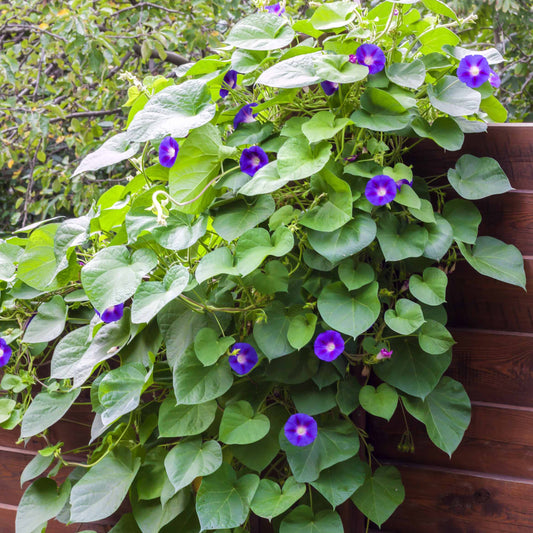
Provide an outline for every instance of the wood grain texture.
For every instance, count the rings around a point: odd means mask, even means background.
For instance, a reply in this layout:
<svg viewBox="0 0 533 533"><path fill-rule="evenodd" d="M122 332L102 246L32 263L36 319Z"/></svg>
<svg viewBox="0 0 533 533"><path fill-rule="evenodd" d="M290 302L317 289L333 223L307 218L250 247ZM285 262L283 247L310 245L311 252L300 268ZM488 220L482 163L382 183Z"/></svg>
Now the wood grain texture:
<svg viewBox="0 0 533 533"><path fill-rule="evenodd" d="M480 157L492 157L496 159L508 176L514 188L522 190L533 190L533 168L531 164L533 160L533 127L529 124L495 124L489 126L487 133L466 135L462 150L452 152L444 150L431 141L425 141L417 145L408 156L408 162L414 165L415 174L422 176L428 176L440 174L455 166L455 162L464 154L471 154Z"/></svg>
<svg viewBox="0 0 533 533"><path fill-rule="evenodd" d="M394 533L524 533L533 531L533 483L509 478L492 478L480 475L473 472L447 471L443 469L408 466L396 464L400 469L406 492L405 502L384 525L384 529Z"/></svg>
<svg viewBox="0 0 533 533"><path fill-rule="evenodd" d="M457 343L453 349L453 357L451 366L447 374L459 381L465 386L471 400L500 404L508 404L514 406L533 407L533 334L475 329L462 329L458 328L451 331Z"/></svg>

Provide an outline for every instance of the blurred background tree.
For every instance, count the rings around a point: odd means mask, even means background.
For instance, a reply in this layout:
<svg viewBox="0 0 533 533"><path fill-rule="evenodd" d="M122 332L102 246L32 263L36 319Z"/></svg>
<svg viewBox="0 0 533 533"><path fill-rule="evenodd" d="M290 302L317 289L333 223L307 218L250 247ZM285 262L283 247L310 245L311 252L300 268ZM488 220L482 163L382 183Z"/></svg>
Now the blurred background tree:
<svg viewBox="0 0 533 533"><path fill-rule="evenodd" d="M31 222L64 214L81 215L102 191L123 180L123 169L107 170L71 177L80 159L121 128L127 117L128 88L133 77L141 80L148 76L172 76L180 66L198 57L209 55L221 42L223 35L237 19L263 5L275 2L264 0L159 0L152 2L136 0L72 0L68 2L53 0L0 0L0 235ZM508 61L498 70L502 80L500 97L508 107L510 121L532 120L533 8L529 0L453 0L450 4L463 18L474 11L478 18L476 24L456 29L479 47L497 46ZM287 10L292 14L316 3L299 0L287 3ZM356 1L364 5L373 6L377 1ZM414 7L423 10L423 2Z"/></svg>

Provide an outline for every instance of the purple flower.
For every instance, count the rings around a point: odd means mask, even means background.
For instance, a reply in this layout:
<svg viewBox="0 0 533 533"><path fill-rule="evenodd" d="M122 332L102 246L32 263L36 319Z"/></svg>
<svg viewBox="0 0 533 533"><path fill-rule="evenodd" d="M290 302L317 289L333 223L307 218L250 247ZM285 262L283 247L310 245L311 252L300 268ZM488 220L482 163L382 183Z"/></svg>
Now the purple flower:
<svg viewBox="0 0 533 533"><path fill-rule="evenodd" d="M390 177L386 175L377 175L370 179L365 188L365 196L370 203L377 206L382 206L392 201L395 197L397 193L397 189L396 182Z"/></svg>
<svg viewBox="0 0 533 533"><path fill-rule="evenodd" d="M101 314L95 309L96 313L101 319L104 323L108 323L115 322L121 319L123 315L124 304L122 303L110 307L104 310Z"/></svg>
<svg viewBox="0 0 533 533"><path fill-rule="evenodd" d="M272 14L280 16L284 13L285 13L285 9L283 8L279 2L270 6L265 6L264 10Z"/></svg>
<svg viewBox="0 0 533 533"><path fill-rule="evenodd" d="M242 375L249 373L256 364L257 364L258 358L256 350L248 343L237 343L233 345L231 354L229 358L229 363L231 367L237 374Z"/></svg>
<svg viewBox="0 0 533 533"><path fill-rule="evenodd" d="M400 190L402 185L404 184L408 185L412 187L413 185L413 180L409 180L405 178L401 179L396 182L397 189Z"/></svg>
<svg viewBox="0 0 533 533"><path fill-rule="evenodd" d="M494 70L490 69L489 78L488 80L491 85L495 88L499 88L501 84L501 80L499 76Z"/></svg>
<svg viewBox="0 0 533 533"><path fill-rule="evenodd" d="M353 64L358 64L357 56L354 54L350 54L349 57L349 62Z"/></svg>
<svg viewBox="0 0 533 533"><path fill-rule="evenodd" d="M316 337L314 344L314 353L321 360L330 362L336 359L344 350L344 341L341 335L337 331L331 330L327 330Z"/></svg>
<svg viewBox="0 0 533 533"><path fill-rule="evenodd" d="M266 165L269 161L268 156L261 147L257 146L253 146L243 150L240 159L240 167L241 171L249 175L249 176L253 176L258 170Z"/></svg>
<svg viewBox="0 0 533 533"><path fill-rule="evenodd" d="M327 96L331 96L332 95L338 90L339 86L339 84L335 82L325 81L324 81L320 83L320 84L324 92Z"/></svg>
<svg viewBox="0 0 533 533"><path fill-rule="evenodd" d="M398 16L399 15L399 11L396 7L393 12L394 17L395 16Z"/></svg>
<svg viewBox="0 0 533 533"><path fill-rule="evenodd" d="M393 353L393 351L391 350L389 351L385 349L381 349L381 351L376 355L376 359L380 360L385 359L390 359Z"/></svg>
<svg viewBox="0 0 533 533"><path fill-rule="evenodd" d="M255 107L259 104L255 103L251 103L244 106L238 111L234 118L233 126L235 130L239 124L244 123L249 123L253 122L258 113L252 113L252 107Z"/></svg>
<svg viewBox="0 0 533 533"><path fill-rule="evenodd" d="M159 149L159 161L162 166L169 168L173 166L176 160L179 149L179 145L175 139L170 136L166 136L161 142Z"/></svg>
<svg viewBox="0 0 533 533"><path fill-rule="evenodd" d="M284 432L287 439L292 445L303 447L312 443L317 438L317 424L313 417L302 413L298 413L289 417L289 418L284 427Z"/></svg>
<svg viewBox="0 0 533 533"><path fill-rule="evenodd" d="M461 59L457 71L457 75L460 81L472 88L477 88L484 84L489 78L491 70L487 60L484 56L477 54L472 55L467 55Z"/></svg>
<svg viewBox="0 0 533 533"><path fill-rule="evenodd" d="M12 350L11 348L3 338L0 338L0 367L1 367L5 366L8 362L12 354Z"/></svg>
<svg viewBox="0 0 533 533"><path fill-rule="evenodd" d="M344 160L349 162L353 162L357 160L358 159L358 155L354 155L346 157L345 156Z"/></svg>
<svg viewBox="0 0 533 533"><path fill-rule="evenodd" d="M369 69L369 74L374 74L379 72L384 69L386 61L384 53L377 45L371 44L362 44L356 51L356 59L359 64L367 66Z"/></svg>
<svg viewBox="0 0 533 533"><path fill-rule="evenodd" d="M225 98L229 93L229 89L234 89L237 84L237 71L233 70L229 70L225 75L222 82L222 87L219 94L221 98Z"/></svg>

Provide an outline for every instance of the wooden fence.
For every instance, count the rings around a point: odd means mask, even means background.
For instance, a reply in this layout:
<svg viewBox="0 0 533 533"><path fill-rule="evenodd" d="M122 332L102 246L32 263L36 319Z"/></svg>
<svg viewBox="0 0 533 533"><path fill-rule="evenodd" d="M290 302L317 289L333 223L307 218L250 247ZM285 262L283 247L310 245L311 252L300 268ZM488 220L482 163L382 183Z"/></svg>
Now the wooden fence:
<svg viewBox="0 0 533 533"><path fill-rule="evenodd" d="M428 143L420 144L412 161L417 175L435 175L451 168L462 153L494 157L508 174L515 191L478 202L484 221L479 233L493 236L519 247L524 255L529 292L478 275L467 265L461 265L451 277L448 301L448 310L454 336L458 343L454 348L454 359L448 374L464 384L473 403L472 422L463 442L451 459L428 440L422 425L411 418L409 424L415 439L416 451L414 455L398 452L396 447L403 430L403 423L398 416L389 424L368 419L367 426L379 460L399 466L406 489L406 501L382 528L383 533L523 533L533 530L533 125L491 125L488 133L468 136L463 152L445 152ZM34 438L25 449L15 444L18 432L0 431L0 533L14 533L16 507L23 493L19 482L20 474L40 446ZM87 437L78 424L63 421L52 429L51 442L64 441L66 450L84 444ZM51 533L71 533L88 529L101 533L109 530L111 521L98 525L65 527L52 520L47 531ZM363 532L361 516L350 507L341 509L346 533ZM83 413L69 411L68 418L88 423ZM255 529L263 533L269 528L258 524Z"/></svg>

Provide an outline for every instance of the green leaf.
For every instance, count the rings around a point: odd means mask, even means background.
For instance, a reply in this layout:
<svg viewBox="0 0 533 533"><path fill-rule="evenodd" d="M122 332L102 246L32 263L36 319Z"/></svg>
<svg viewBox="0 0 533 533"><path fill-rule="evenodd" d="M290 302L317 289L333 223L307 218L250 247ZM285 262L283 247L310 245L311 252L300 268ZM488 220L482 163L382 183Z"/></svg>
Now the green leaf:
<svg viewBox="0 0 533 533"><path fill-rule="evenodd" d="M497 239L486 236L476 238L476 242L472 247L461 242L457 243L462 254L470 265L477 271L484 275L526 289L526 278L524 268L524 262L521 252L513 245L508 245Z"/></svg>
<svg viewBox="0 0 533 533"><path fill-rule="evenodd" d="M440 79L435 86L428 85L428 96L431 103L436 109L449 115L456 116L471 115L478 112L481 101L481 96L479 92L470 88L459 80L456 76L451 76L447 75Z"/></svg>
<svg viewBox="0 0 533 533"><path fill-rule="evenodd" d="M458 150L462 147L464 140L464 134L457 122L451 118L447 117L439 117L430 125L426 120L421 117L416 117L410 124L411 127L419 137L432 139L438 145L447 150L453 151Z"/></svg>
<svg viewBox="0 0 533 533"><path fill-rule="evenodd" d="M394 331L403 335L409 335L418 329L424 322L424 316L420 305L407 299L404 298L397 301L394 310L392 309L387 310L384 315L384 320L388 327Z"/></svg>
<svg viewBox="0 0 533 533"><path fill-rule="evenodd" d="M381 307L378 296L379 285L376 281L356 291L349 292L339 281L324 287L318 299L318 309L324 321L332 328L355 338L373 325L379 315Z"/></svg>
<svg viewBox="0 0 533 533"><path fill-rule="evenodd" d="M405 497L405 493L400 474L398 470L392 466L380 466L373 474L369 474L363 486L357 490L351 498L353 502L361 512L380 527L392 514L403 501Z"/></svg>
<svg viewBox="0 0 533 533"><path fill-rule="evenodd" d="M167 454L167 450L162 447L154 447L147 450L143 463L136 478L135 485L135 496L132 500L140 499L145 500L159 499L162 495L163 489L166 483L170 483L166 474L164 467L164 460Z"/></svg>
<svg viewBox="0 0 533 533"><path fill-rule="evenodd" d="M146 381L148 376L144 367L141 363L128 363L106 373L103 378L98 387L98 397L101 404L105 409L100 415L104 424L106 426L123 415L137 408Z"/></svg>
<svg viewBox="0 0 533 533"><path fill-rule="evenodd" d="M356 17L353 4L351 2L343 1L337 1L330 3L319 5L312 15L310 22L314 28L325 31L337 28L342 28L348 25Z"/></svg>
<svg viewBox="0 0 533 533"><path fill-rule="evenodd" d="M131 310L131 318L133 323L148 323L168 303L176 298L183 292L189 281L189 273L186 267L179 264L174 264L167 271L162 282L153 281L149 282L142 282L135 293Z"/></svg>
<svg viewBox="0 0 533 533"><path fill-rule="evenodd" d="M406 109L391 93L385 90L374 87L368 87L361 97L361 108L368 113L389 113L393 115L398 115L404 113Z"/></svg>
<svg viewBox="0 0 533 533"><path fill-rule="evenodd" d="M435 223L435 214L431 202L425 199L420 199L420 209L413 208L409 208L409 211L414 217L423 222L430 223Z"/></svg>
<svg viewBox="0 0 533 533"><path fill-rule="evenodd" d="M444 372L448 367L451 361L451 350L441 355L432 355L423 351L420 347L417 339L410 337L391 340L392 356L390 360L374 366L375 371L379 378L395 388L414 396L424 398L434 389Z"/></svg>
<svg viewBox="0 0 533 533"><path fill-rule="evenodd" d="M68 500L70 491L70 481L67 481L61 485L59 492L55 481L48 478L40 478L33 483L24 493L18 505L16 519L16 533L27 533L40 531L46 526L48 521L56 516L62 509Z"/></svg>
<svg viewBox="0 0 533 533"><path fill-rule="evenodd" d="M162 403L159 411L158 422L159 433L160 437L181 437L195 435L202 433L211 425L215 418L217 407L216 401L212 400L202 404L192 405L176 405L176 401L174 395L169 395Z"/></svg>
<svg viewBox="0 0 533 533"><path fill-rule="evenodd" d="M310 444L304 447L293 446L281 431L279 436L281 449L286 452L289 464L296 481L303 483L317 480L321 471L356 455L359 449L359 440L353 425L344 421L336 421L319 427L316 439Z"/></svg>
<svg viewBox="0 0 533 533"><path fill-rule="evenodd" d="M272 260L267 263L264 268L264 272L257 271L251 274L251 283L258 291L264 294L273 294L277 292L287 292L288 289L289 273L286 267L279 260Z"/></svg>
<svg viewBox="0 0 533 533"><path fill-rule="evenodd" d="M376 225L372 218L366 214L362 213L357 213L354 218L342 227L332 232L321 232L314 230L309 230L308 235L309 242L313 248L317 252L333 263L337 263L349 257L358 253L372 243L376 236Z"/></svg>
<svg viewBox="0 0 533 533"><path fill-rule="evenodd" d="M350 118L357 127L367 129L371 131L388 132L403 130L410 122L413 116L408 112L398 114L390 112L383 112L369 113L362 109L360 109L351 114Z"/></svg>
<svg viewBox="0 0 533 533"><path fill-rule="evenodd" d="M15 265L24 252L23 248L4 242L0 242L0 281L8 281L12 279L18 269Z"/></svg>
<svg viewBox="0 0 533 533"><path fill-rule="evenodd" d="M307 138L310 143L314 143L332 138L347 125L351 123L350 119L335 116L335 115L328 111L320 111L314 115L311 119L302 125L302 132Z"/></svg>
<svg viewBox="0 0 533 533"><path fill-rule="evenodd" d="M435 445L450 455L454 452L460 443L470 422L471 409L469 397L460 383L448 377L443 377L435 389L423 400L417 398L403 397L404 404L408 412L417 419L425 424L429 436Z"/></svg>
<svg viewBox="0 0 533 533"><path fill-rule="evenodd" d="M60 295L56 295L49 301L41 304L38 309L37 314L29 324L23 336L22 341L26 343L31 343L48 342L58 337L64 331L67 315L67 308L63 299Z"/></svg>
<svg viewBox="0 0 533 533"><path fill-rule="evenodd" d="M501 168L497 161L489 157L485 157L479 158L465 153L457 162L454 169L448 169L448 179L453 188L463 197L469 200L475 200L502 193L513 190L505 173Z"/></svg>
<svg viewBox="0 0 533 533"><path fill-rule="evenodd" d="M386 73L389 80L398 85L412 89L418 89L424 82L426 73L426 69L424 63L417 59L410 63L394 63L386 67Z"/></svg>
<svg viewBox="0 0 533 533"><path fill-rule="evenodd" d="M317 316L312 313L307 313L304 315L298 315L290 319L290 324L287 333L287 338L292 347L299 350L309 343L313 337L317 321Z"/></svg>
<svg viewBox="0 0 533 533"><path fill-rule="evenodd" d="M236 49L232 55L231 60L231 68L242 74L247 74L256 70L267 56L266 51L244 50Z"/></svg>
<svg viewBox="0 0 533 533"><path fill-rule="evenodd" d="M270 421L264 414L255 414L252 407L248 402L241 400L226 406L221 420L219 434L219 439L226 444L249 444L257 441L261 439L268 433L270 426Z"/></svg>
<svg viewBox="0 0 533 533"><path fill-rule="evenodd" d="M132 509L135 520L140 528L142 533L157 533L164 531L163 527L171 522L184 511L190 500L190 494L185 491L181 491L174 495L167 501L163 504L157 500L146 501L138 500L134 497L132 499Z"/></svg>
<svg viewBox="0 0 533 533"><path fill-rule="evenodd" d="M219 359L229 348L235 341L233 337L223 337L219 338L217 332L210 328L202 328L196 335L194 342L194 348L197 358L202 362L204 366L210 366L216 363Z"/></svg>
<svg viewBox="0 0 533 533"><path fill-rule="evenodd" d="M173 376L173 386L176 399L179 404L191 405L203 403L217 398L226 392L231 386L233 382L233 378L227 359L224 360L215 365L205 367L197 358L192 347L189 347L177 361L174 367Z"/></svg>
<svg viewBox="0 0 533 533"><path fill-rule="evenodd" d="M445 326L434 320L427 320L421 327L418 336L420 347L426 352L432 354L442 354L448 351L452 347L455 342L452 336Z"/></svg>
<svg viewBox="0 0 533 533"><path fill-rule="evenodd" d="M360 390L359 397L360 403L364 410L373 415L384 418L389 422L396 409L398 401L398 395L395 389L385 383L383 383L377 387L377 389L370 385L366 385Z"/></svg>
<svg viewBox="0 0 533 533"><path fill-rule="evenodd" d="M314 514L311 508L305 505L300 505L284 518L279 529L280 533L343 533L344 530L340 516L334 511L323 510Z"/></svg>
<svg viewBox="0 0 533 533"><path fill-rule="evenodd" d="M394 199L395 202L401 205L415 209L419 209L421 205L421 201L419 197L412 187L406 184L402 184L399 190Z"/></svg>
<svg viewBox="0 0 533 533"><path fill-rule="evenodd" d="M140 284L144 276L157 266L157 257L153 251L148 249L140 249L131 254L126 246L112 246L103 249L96 253L90 261L82 268L81 277L83 287L92 304L101 312L110 307L124 302L133 295Z"/></svg>
<svg viewBox="0 0 533 533"><path fill-rule="evenodd" d="M122 447L116 447L111 453L89 469L73 488L71 494L71 512L70 517L73 522L92 522L108 517L118 509L126 496L131 485L140 467L141 462L138 457L134 457L129 449Z"/></svg>
<svg viewBox="0 0 533 533"><path fill-rule="evenodd" d="M315 53L301 55L284 60L277 63L266 70L257 79L256 83L277 88L291 88L306 87L318 83L321 79L316 70L315 62L322 55L320 51Z"/></svg>
<svg viewBox="0 0 533 533"><path fill-rule="evenodd" d="M228 242L235 240L248 230L252 229L270 217L275 209L275 203L270 195L261 195L251 202L242 199L225 206L216 212L213 223L213 227L217 234Z"/></svg>
<svg viewBox="0 0 533 533"><path fill-rule="evenodd" d="M320 173L312 176L311 181L311 189L315 196L326 196L325 200L318 205L303 213L299 220L299 224L318 231L334 231L346 224L352 217L353 204L352 193L349 184L324 168Z"/></svg>
<svg viewBox="0 0 533 533"><path fill-rule="evenodd" d="M139 151L139 143L133 141L125 131L113 136L106 141L95 151L86 156L81 162L72 175L74 177L79 174L98 170L104 167L118 163L134 156Z"/></svg>
<svg viewBox="0 0 533 533"><path fill-rule="evenodd" d="M279 150L277 158L279 176L284 179L300 180L318 172L325 166L329 159L331 154L331 146L329 142L323 141L315 145L311 146L307 138L302 135L289 138Z"/></svg>
<svg viewBox="0 0 533 533"><path fill-rule="evenodd" d="M445 302L447 284L448 282L447 275L440 269L433 267L429 267L424 270L423 277L416 274L412 275L409 280L409 289L412 295L424 304L436 306Z"/></svg>
<svg viewBox="0 0 533 533"><path fill-rule="evenodd" d="M277 160L269 163L257 171L251 179L239 189L239 194L247 196L254 196L262 194L267 194L275 191L287 184L291 180L290 178L284 179L280 178L278 170L278 164Z"/></svg>
<svg viewBox="0 0 533 533"><path fill-rule="evenodd" d="M305 484L298 483L291 475L284 483L282 488L275 482L268 479L261 479L251 504L251 509L256 515L270 520L286 511L303 496L306 490Z"/></svg>
<svg viewBox="0 0 533 533"><path fill-rule="evenodd" d="M272 50L283 48L291 43L295 35L294 30L289 26L284 18L268 13L256 13L241 20L233 27L226 39L226 43L237 48L241 48L247 50Z"/></svg>
<svg viewBox="0 0 533 533"><path fill-rule="evenodd" d="M414 224L402 224L398 218L391 213L387 213L378 221L377 238L386 261L397 261L413 257L420 257L424 252L428 239L428 233L426 229Z"/></svg>
<svg viewBox="0 0 533 533"><path fill-rule="evenodd" d="M127 139L131 141L140 142L148 141L170 135L177 138L186 137L190 131L207 123L215 116L216 106L212 103L210 93L205 81L199 80L188 80L178 85L173 85L163 89L153 96L149 100L142 110L137 113L129 125L127 131Z"/></svg>
<svg viewBox="0 0 533 533"><path fill-rule="evenodd" d="M157 243L167 249L175 251L183 250L193 246L206 232L208 219L204 216L200 216L194 220L192 216L172 210L166 222L167 226L159 226L151 231L152 235Z"/></svg>
<svg viewBox="0 0 533 533"><path fill-rule="evenodd" d="M348 416L352 414L359 405L359 393L361 386L356 378L353 376L348 375L343 379L337 381L337 390L336 401L341 413Z"/></svg>
<svg viewBox="0 0 533 533"><path fill-rule="evenodd" d="M322 471L318 479L310 484L323 495L334 508L345 502L364 483L366 475L366 464L355 457L337 464L332 467Z"/></svg>
<svg viewBox="0 0 533 533"><path fill-rule="evenodd" d="M424 257L440 261L449 250L453 242L453 229L446 219L436 213L435 215L435 223L429 223L424 225L428 232L428 242L424 251Z"/></svg>
<svg viewBox="0 0 533 533"><path fill-rule="evenodd" d="M298 412L307 414L312 416L323 413L332 409L336 406L336 399L335 392L332 387L318 388L312 383L306 383L291 389L291 393L292 399ZM334 379L338 379L338 375L334 375Z"/></svg>
<svg viewBox="0 0 533 533"><path fill-rule="evenodd" d="M362 65L354 64L349 61L347 55L341 55L329 54L315 57L315 65L316 71L322 80L327 80L335 83L344 84L353 84L366 78L368 74L368 68Z"/></svg>
<svg viewBox="0 0 533 533"><path fill-rule="evenodd" d="M508 112L495 96L491 95L489 97L482 99L480 106L481 111L487 114L490 119L495 122L499 123L503 123L507 120Z"/></svg>
<svg viewBox="0 0 533 533"><path fill-rule="evenodd" d="M352 260L348 260L341 263L338 268L338 272L339 278L349 291L356 290L370 283L375 280L375 272L371 265L364 263L358 263L355 269Z"/></svg>
<svg viewBox="0 0 533 533"><path fill-rule="evenodd" d="M83 216L66 220L61 223L54 237L54 252L58 261L57 271L62 270L68 266L68 251L77 246L84 244L89 239L89 231L91 218L88 216Z"/></svg>
<svg viewBox="0 0 533 533"><path fill-rule="evenodd" d="M481 223L481 215L478 209L471 201L460 199L454 199L445 203L443 208L442 215L451 224L454 239L469 244L474 244L477 237L479 224Z"/></svg>
<svg viewBox="0 0 533 533"><path fill-rule="evenodd" d="M63 417L80 394L80 389L74 389L68 392L42 392L36 395L29 407L24 415L21 426L21 438L30 437L39 433L51 426Z"/></svg>
<svg viewBox="0 0 533 533"><path fill-rule="evenodd" d="M289 342L287 337L290 324L290 320L285 314L284 306L280 302L274 301L271 305L264 309L268 319L255 324L253 332L254 340L256 341L259 348L270 360L292 353L294 349Z"/></svg>
<svg viewBox="0 0 533 533"><path fill-rule="evenodd" d="M427 9L437 14L446 16L453 19L457 21L457 16L453 10L445 3L438 0L422 0Z"/></svg>
<svg viewBox="0 0 533 533"><path fill-rule="evenodd" d="M51 377L58 378L72 377L72 370L90 346L90 326L83 326L70 332L58 342L54 351L51 364Z"/></svg>
<svg viewBox="0 0 533 533"><path fill-rule="evenodd" d="M425 56L436 52L440 53L444 46L455 46L460 42L460 38L452 31L448 27L438 26L428 31L425 31L420 34L419 39L423 46L420 48L420 52Z"/></svg>
<svg viewBox="0 0 533 533"><path fill-rule="evenodd" d="M38 453L26 466L21 474L20 483L21 486L28 481L33 479L39 476L47 470L47 469L52 463L55 458L53 454L48 456L44 456Z"/></svg>
<svg viewBox="0 0 533 533"><path fill-rule="evenodd" d="M213 124L207 124L202 127L192 131L181 145L178 157L169 172L169 192L174 199L181 203L191 202L176 208L181 212L195 214L201 213L211 202L215 196L215 192L212 186L208 186L220 172L221 163L225 158L234 156L237 149L223 145L218 129Z"/></svg>
<svg viewBox="0 0 533 533"><path fill-rule="evenodd" d="M202 530L211 529L233 528L242 525L248 516L250 505L259 484L259 477L254 474L247 474L237 479L236 473L230 465L225 463L213 474L203 478L196 498L196 509Z"/></svg>
<svg viewBox="0 0 533 533"><path fill-rule="evenodd" d="M177 491L189 485L195 478L200 477L207 476L219 469L222 464L222 451L218 442L212 440L204 442L199 438L188 440L183 440L173 447L167 455L164 462L167 474L175 490Z"/></svg>

